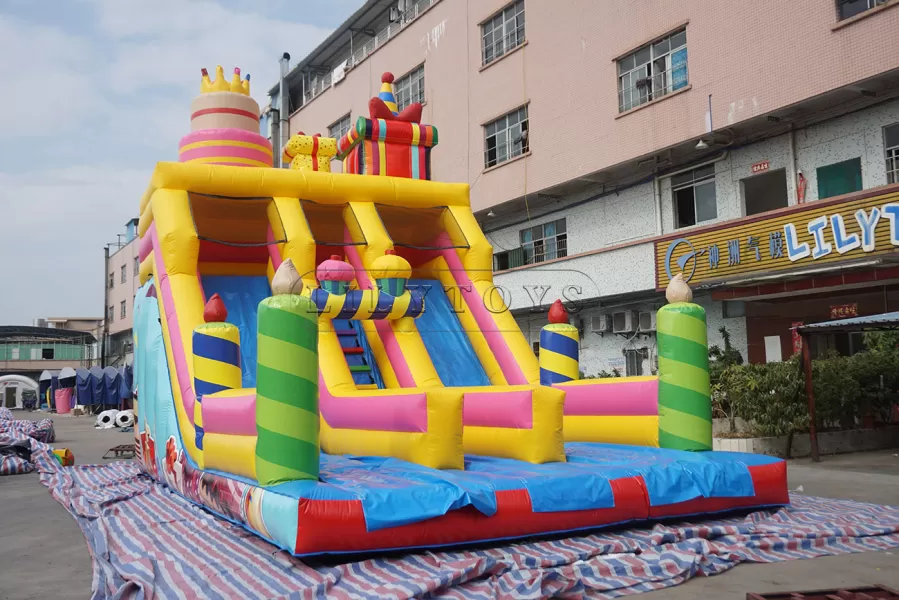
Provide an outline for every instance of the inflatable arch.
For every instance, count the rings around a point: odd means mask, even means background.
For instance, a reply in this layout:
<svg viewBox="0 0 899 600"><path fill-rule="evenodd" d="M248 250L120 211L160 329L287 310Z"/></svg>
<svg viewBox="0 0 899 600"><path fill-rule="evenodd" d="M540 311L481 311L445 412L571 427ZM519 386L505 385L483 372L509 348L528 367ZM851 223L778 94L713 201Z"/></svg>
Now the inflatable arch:
<svg viewBox="0 0 899 600"><path fill-rule="evenodd" d="M18 384L17 388L23 386L32 389L37 395L40 387L38 383L32 379L28 377L20 375L5 375L0 377L0 391L11 383ZM21 394L17 394L16 399L16 404L15 408L22 408L23 406Z"/></svg>

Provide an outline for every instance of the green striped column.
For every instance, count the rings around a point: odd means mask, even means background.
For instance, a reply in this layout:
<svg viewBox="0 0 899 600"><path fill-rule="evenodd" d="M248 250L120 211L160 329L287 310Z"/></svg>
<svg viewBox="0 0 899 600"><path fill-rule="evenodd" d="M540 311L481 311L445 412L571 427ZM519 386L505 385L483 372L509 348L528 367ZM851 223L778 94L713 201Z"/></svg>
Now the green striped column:
<svg viewBox="0 0 899 600"><path fill-rule="evenodd" d="M259 304L258 316L256 424L258 437L256 447L256 471L259 484L266 486L297 479L317 479L319 474L319 421L318 402L317 309L308 297L292 294L268 297Z"/></svg>
<svg viewBox="0 0 899 600"><path fill-rule="evenodd" d="M705 310L700 305L684 302L677 302L665 306L657 312L657 333L659 388L659 445L663 448L701 451L712 449L712 417L709 376L707 330Z"/></svg>

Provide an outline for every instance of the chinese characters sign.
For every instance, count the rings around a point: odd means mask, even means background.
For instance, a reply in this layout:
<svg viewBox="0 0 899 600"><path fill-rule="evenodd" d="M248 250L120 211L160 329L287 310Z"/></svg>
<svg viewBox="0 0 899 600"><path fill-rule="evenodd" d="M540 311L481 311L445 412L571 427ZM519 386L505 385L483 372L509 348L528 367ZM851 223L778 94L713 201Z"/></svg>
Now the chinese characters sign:
<svg viewBox="0 0 899 600"><path fill-rule="evenodd" d="M729 225L701 229L695 233L670 236L655 243L657 289L664 289L675 274L682 272L685 278L694 285L708 281L726 280L752 273L773 272L798 267L860 258L867 255L879 255L899 249L899 192L833 202L821 201L800 205L794 209L770 216L751 217Z"/></svg>
<svg viewBox="0 0 899 600"><path fill-rule="evenodd" d="M856 302L851 304L834 305L830 306L830 316L831 320L849 318L858 316L858 311Z"/></svg>
<svg viewBox="0 0 899 600"><path fill-rule="evenodd" d="M770 162L766 160L752 165L751 170L753 174L759 173L769 170Z"/></svg>

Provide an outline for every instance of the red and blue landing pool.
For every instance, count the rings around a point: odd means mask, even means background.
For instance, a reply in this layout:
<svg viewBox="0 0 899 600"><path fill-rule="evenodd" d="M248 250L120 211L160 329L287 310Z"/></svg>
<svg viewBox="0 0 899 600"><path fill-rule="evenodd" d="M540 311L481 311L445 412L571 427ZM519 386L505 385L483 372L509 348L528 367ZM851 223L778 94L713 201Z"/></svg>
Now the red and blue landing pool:
<svg viewBox="0 0 899 600"><path fill-rule="evenodd" d="M664 449L592 443L570 443L566 445L567 462L535 465L515 460L473 456L466 457L465 471L440 471L390 458L322 455L320 482L296 481L272 487L265 491L298 499L296 555L443 546L594 528L631 522L789 504L784 460L753 454L718 452L695 453Z"/></svg>

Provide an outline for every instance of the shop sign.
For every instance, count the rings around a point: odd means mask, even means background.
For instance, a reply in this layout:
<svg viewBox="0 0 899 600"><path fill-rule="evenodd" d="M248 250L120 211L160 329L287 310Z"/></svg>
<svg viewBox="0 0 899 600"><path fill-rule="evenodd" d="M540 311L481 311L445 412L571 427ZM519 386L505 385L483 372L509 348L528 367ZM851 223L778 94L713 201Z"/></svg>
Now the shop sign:
<svg viewBox="0 0 899 600"><path fill-rule="evenodd" d="M767 160L761 162L753 164L750 171L754 174L760 173L768 170L770 166L770 162Z"/></svg>
<svg viewBox="0 0 899 600"><path fill-rule="evenodd" d="M802 350L802 338L800 334L796 328L801 326L805 323L801 322L794 322L791 324L792 332L792 341L793 353L796 354L800 353Z"/></svg>
<svg viewBox="0 0 899 600"><path fill-rule="evenodd" d="M830 319L834 320L855 317L859 316L858 315L857 303L834 305L830 306Z"/></svg>
<svg viewBox="0 0 899 600"><path fill-rule="evenodd" d="M748 217L729 224L700 229L696 232L666 238L655 243L656 277L657 289L664 289L675 274L680 273L694 285L708 281L725 280L753 273L784 271L793 268L855 259L868 255L877 255L894 251L899 244L899 191L874 196L861 194L847 200L810 202L787 211L780 211L771 216Z"/></svg>

